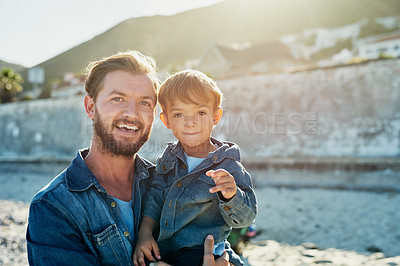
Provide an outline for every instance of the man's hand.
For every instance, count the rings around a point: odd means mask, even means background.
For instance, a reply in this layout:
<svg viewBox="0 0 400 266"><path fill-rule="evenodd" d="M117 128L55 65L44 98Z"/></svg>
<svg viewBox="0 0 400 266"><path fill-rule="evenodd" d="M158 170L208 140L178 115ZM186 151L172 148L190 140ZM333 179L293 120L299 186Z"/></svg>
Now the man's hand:
<svg viewBox="0 0 400 266"><path fill-rule="evenodd" d="M150 261L154 262L157 260L152 256L152 251L159 261L160 258L161 260L160 253L158 246L156 242L151 234L141 234L135 248L133 256L133 262L135 266L145 266L145 264L144 255Z"/></svg>
<svg viewBox="0 0 400 266"><path fill-rule="evenodd" d="M204 249L203 266L225 266L229 265L229 257L228 255L225 251L222 256L216 260L214 259L213 248L214 243L214 239L212 235L208 235L204 243Z"/></svg>
<svg viewBox="0 0 400 266"><path fill-rule="evenodd" d="M210 193L215 193L219 191L221 191L223 197L227 200L229 200L236 195L237 188L236 185L234 177L228 172L226 170L222 169L217 169L219 170L210 170L206 172L206 175L212 178L213 178L214 182L215 182L216 186L212 188L209 189Z"/></svg>

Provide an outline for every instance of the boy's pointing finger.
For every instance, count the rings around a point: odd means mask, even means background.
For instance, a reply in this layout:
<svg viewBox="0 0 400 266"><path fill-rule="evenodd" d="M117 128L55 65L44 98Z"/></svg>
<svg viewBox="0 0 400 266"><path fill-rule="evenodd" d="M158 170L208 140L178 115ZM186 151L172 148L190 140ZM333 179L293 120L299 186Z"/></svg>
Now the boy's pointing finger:
<svg viewBox="0 0 400 266"><path fill-rule="evenodd" d="M211 177L215 179L216 178L222 177L228 175L230 175L230 173L223 169L220 169L216 170L210 170L206 172L206 175Z"/></svg>
<svg viewBox="0 0 400 266"><path fill-rule="evenodd" d="M206 172L206 175L210 177L212 177L212 176L215 171L214 170L210 170Z"/></svg>

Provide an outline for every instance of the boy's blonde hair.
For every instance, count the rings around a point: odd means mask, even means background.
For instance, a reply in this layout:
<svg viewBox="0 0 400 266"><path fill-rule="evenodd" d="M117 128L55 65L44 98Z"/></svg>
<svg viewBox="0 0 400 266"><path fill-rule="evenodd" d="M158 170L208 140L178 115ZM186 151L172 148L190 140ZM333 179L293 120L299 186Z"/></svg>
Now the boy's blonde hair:
<svg viewBox="0 0 400 266"><path fill-rule="evenodd" d="M222 100L222 93L215 82L205 74L196 70L186 70L175 73L168 78L161 84L158 95L159 103L163 111L166 111L167 103L172 103L176 100L179 100L185 103L191 103L198 104L199 102L206 103L212 101L214 105L214 109L220 108Z"/></svg>

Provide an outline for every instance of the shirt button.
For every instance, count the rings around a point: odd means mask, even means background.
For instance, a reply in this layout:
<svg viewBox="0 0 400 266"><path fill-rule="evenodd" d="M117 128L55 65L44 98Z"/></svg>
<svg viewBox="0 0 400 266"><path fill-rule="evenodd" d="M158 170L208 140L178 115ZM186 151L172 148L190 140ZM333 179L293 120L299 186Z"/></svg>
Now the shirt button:
<svg viewBox="0 0 400 266"><path fill-rule="evenodd" d="M185 164L181 167L184 169L186 169L187 168Z"/></svg>
<svg viewBox="0 0 400 266"><path fill-rule="evenodd" d="M125 237L128 237L129 236L129 232L127 231L125 231L124 234Z"/></svg>
<svg viewBox="0 0 400 266"><path fill-rule="evenodd" d="M218 157L217 156L216 154L214 157L214 161L216 162Z"/></svg>
<svg viewBox="0 0 400 266"><path fill-rule="evenodd" d="M116 207L117 203L116 205L116 202L111 202L111 207L114 207L112 208Z"/></svg>
<svg viewBox="0 0 400 266"><path fill-rule="evenodd" d="M168 206L171 207L172 199L171 201L170 199L169 204Z"/></svg>
<svg viewBox="0 0 400 266"><path fill-rule="evenodd" d="M181 188L183 184L182 182L179 182L177 185L178 188Z"/></svg>
<svg viewBox="0 0 400 266"><path fill-rule="evenodd" d="M165 221L165 226L168 226L168 220Z"/></svg>
<svg viewBox="0 0 400 266"><path fill-rule="evenodd" d="M163 167L162 167L165 172L166 170L166 166L164 164Z"/></svg>
<svg viewBox="0 0 400 266"><path fill-rule="evenodd" d="M225 206L223 209L226 211L230 210L232 208L229 206Z"/></svg>

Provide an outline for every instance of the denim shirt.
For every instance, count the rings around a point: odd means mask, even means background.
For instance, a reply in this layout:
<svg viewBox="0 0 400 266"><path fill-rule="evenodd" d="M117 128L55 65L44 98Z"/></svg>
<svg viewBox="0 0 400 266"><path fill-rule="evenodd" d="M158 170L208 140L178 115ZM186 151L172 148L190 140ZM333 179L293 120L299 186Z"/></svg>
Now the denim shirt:
<svg viewBox="0 0 400 266"><path fill-rule="evenodd" d="M83 159L87 154L89 150L81 150L68 168L65 170L34 196L30 206L27 233L28 260L31 265L132 265L132 250L137 240L137 234L131 237L121 218L116 202L107 193L87 166ZM135 161L135 172L133 192L132 191L134 216L139 218L134 223L135 232L138 232L142 202L141 200L148 186L148 177L154 174L155 166L137 155Z"/></svg>
<svg viewBox="0 0 400 266"><path fill-rule="evenodd" d="M160 228L158 243L162 254L180 249L184 247L193 247L202 246L204 240L208 234L213 234L216 243L226 240L232 227L236 228L250 226L255 219L257 211L256 197L250 176L240 162L240 153L239 148L236 144L229 142L221 142L213 138L212 142L218 146L217 150L211 153L195 168L189 174L185 163L183 147L179 142L169 143L164 151L157 160L156 169L158 175L151 179L151 192L147 194L147 198L145 202L142 215L148 216L159 222ZM237 193L231 200L225 201L221 194L208 192L210 188L215 186L215 181L204 173L211 169L225 169L234 177L237 187Z"/></svg>

